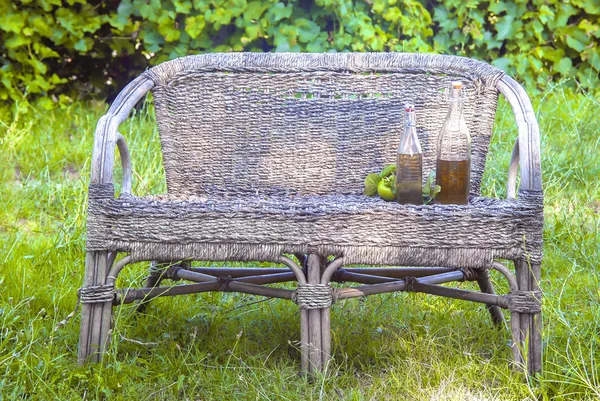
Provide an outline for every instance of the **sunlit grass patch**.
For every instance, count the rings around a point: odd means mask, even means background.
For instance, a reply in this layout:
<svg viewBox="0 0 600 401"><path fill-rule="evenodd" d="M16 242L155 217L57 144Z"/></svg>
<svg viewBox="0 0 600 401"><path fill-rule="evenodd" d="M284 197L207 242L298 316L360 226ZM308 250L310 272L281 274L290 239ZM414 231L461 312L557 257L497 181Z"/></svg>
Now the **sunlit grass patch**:
<svg viewBox="0 0 600 401"><path fill-rule="evenodd" d="M544 260L541 286L544 291L544 375L529 381L510 369L509 331L493 328L484 306L417 294L393 294L338 302L332 309L333 360L325 374L311 382L299 377L299 318L297 309L287 302L237 294L203 294L153 300L144 314L135 314L131 304L116 309L111 349L102 365L77 367L78 317L54 330L76 305L76 292L82 282L85 240L85 208L94 125L107 106L100 103L79 103L49 112L20 106L0 112L0 394L4 399L259 399L396 400L401 399L448 400L600 399L600 274L597 267L600 244L598 236L600 205L597 120L600 113L599 101L588 94L576 94L557 84L534 102L542 133L545 204ZM151 107L142 107L119 130L127 139L132 154L135 194L157 194L165 191L158 136ZM509 105L501 101L482 189L485 195L504 197L510 152L517 134ZM119 280L119 286L138 286L143 279L147 265L142 263L129 267ZM495 275L497 289L506 291L506 284Z"/></svg>

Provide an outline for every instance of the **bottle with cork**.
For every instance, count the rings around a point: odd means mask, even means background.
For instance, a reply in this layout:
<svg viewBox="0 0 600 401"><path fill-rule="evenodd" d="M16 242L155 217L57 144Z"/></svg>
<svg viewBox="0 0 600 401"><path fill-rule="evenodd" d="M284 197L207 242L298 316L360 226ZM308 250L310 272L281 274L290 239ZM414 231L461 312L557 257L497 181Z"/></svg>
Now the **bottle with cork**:
<svg viewBox="0 0 600 401"><path fill-rule="evenodd" d="M462 106L462 82L457 81L452 82L449 100L450 106L448 114L439 136L438 143L436 170L436 182L441 188L440 192L435 199L437 203L446 204L467 204L470 188L471 152L471 137L463 115Z"/></svg>
<svg viewBox="0 0 600 401"><path fill-rule="evenodd" d="M404 127L397 153L396 178L396 199L398 203L407 204L415 204L419 205L423 203L422 194L422 151L417 134L416 127L415 106L411 104L405 104Z"/></svg>

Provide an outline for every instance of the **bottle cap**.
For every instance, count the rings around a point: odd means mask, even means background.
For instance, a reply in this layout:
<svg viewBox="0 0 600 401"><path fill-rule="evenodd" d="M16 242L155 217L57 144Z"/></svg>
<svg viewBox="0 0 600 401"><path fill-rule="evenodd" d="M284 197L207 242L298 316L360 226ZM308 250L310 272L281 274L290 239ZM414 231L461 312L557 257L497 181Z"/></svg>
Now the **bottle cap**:
<svg viewBox="0 0 600 401"><path fill-rule="evenodd" d="M411 104L407 103L404 106L405 112L409 112L411 111L411 107L414 107Z"/></svg>
<svg viewBox="0 0 600 401"><path fill-rule="evenodd" d="M463 85L461 81L452 81L452 88L457 89L462 89L463 87Z"/></svg>

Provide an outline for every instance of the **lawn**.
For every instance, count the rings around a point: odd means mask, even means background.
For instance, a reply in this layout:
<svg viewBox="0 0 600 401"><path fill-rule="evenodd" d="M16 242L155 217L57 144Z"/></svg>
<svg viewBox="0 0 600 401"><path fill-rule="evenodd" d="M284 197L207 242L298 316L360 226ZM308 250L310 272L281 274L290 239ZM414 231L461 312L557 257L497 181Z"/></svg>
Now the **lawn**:
<svg viewBox="0 0 600 401"><path fill-rule="evenodd" d="M326 374L311 382L299 376L299 318L297 308L286 302L245 295L215 293L160 299L152 302L144 315L135 314L132 306L117 308L110 351L101 365L77 367L78 317L63 321L75 308L84 268L86 193L94 126L108 106L100 102L75 103L66 108L47 111L19 103L0 112L0 400L151 399L396 400L400 399L445 400L600 399L600 293L599 250L600 176L598 122L600 103L591 95L573 92L562 82L533 97L541 129L545 196L545 252L541 285L544 292L544 374L528 379L510 369L509 331L494 328L483 305L416 294L403 293L337 302L332 313L334 359ZM165 190L158 135L152 123L152 108L144 106L119 130L127 139L132 152L135 194L161 193ZM511 146L517 134L508 104L501 102L483 186L486 195L503 197ZM148 265L139 264L127 269L119 280L119 286L140 285ZM507 289L500 277L494 276L499 291Z"/></svg>

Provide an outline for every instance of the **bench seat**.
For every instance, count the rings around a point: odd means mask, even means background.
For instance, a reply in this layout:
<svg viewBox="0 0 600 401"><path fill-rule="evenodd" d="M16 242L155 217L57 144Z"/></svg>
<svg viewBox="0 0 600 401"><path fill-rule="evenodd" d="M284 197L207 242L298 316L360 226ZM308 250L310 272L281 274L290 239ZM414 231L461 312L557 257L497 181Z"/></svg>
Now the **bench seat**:
<svg viewBox="0 0 600 401"><path fill-rule="evenodd" d="M261 195L214 197L187 197L183 200L171 195L146 197L124 196L114 200L112 185L91 187L88 223L88 250L109 250L130 252L134 260L197 260L278 261L280 254L311 253L344 257L345 264L358 264L422 266L475 267L487 266L496 258L513 260L522 257L526 251L539 248L539 244L525 243L524 237L534 238L540 227L540 209L535 202L472 197L469 205L403 205L361 195L311 195L285 196Z"/></svg>

